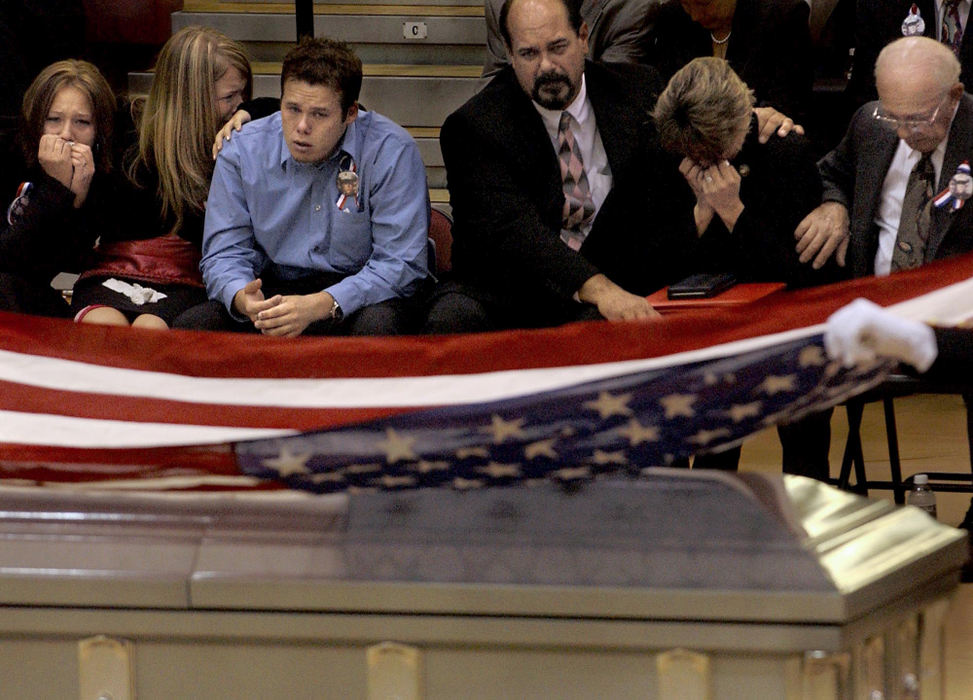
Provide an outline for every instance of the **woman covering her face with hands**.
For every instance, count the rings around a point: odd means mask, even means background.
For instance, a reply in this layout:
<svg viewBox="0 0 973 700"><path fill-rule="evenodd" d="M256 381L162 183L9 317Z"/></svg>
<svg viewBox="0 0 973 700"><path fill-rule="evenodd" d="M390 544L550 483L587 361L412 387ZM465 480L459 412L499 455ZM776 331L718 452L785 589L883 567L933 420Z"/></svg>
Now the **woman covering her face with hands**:
<svg viewBox="0 0 973 700"><path fill-rule="evenodd" d="M794 234L797 224L820 203L822 188L816 165L804 138L795 132L760 143L751 90L722 58L698 57L675 73L656 104L654 115L663 147L683 157L678 167L695 198L694 215L699 245L696 272L732 272L740 282L783 281L793 286L830 282L843 273L834 265L817 270L799 262ZM826 467L830 413L810 415L804 422L779 427L783 449L783 467L786 473L809 473L803 462L823 459ZM719 453L697 457L694 467L736 469L740 447ZM806 448L808 444L824 447L824 456ZM817 440L812 434L824 434Z"/></svg>
<svg viewBox="0 0 973 700"><path fill-rule="evenodd" d="M78 271L87 265L94 243L113 216L112 138L116 101L109 84L94 65L80 60L62 60L44 68L24 94L18 143L20 153L12 160L20 165L1 175L0 196L5 206L0 232L0 310L69 317L70 309L49 283L58 272Z"/></svg>
<svg viewBox="0 0 973 700"><path fill-rule="evenodd" d="M816 280L810 266L799 265L793 233L799 221L820 202L821 185L817 169L805 139L794 132L759 143L752 92L723 59L706 57L694 59L674 74L657 103L654 114L663 148L683 156L679 168L695 197L694 215L700 243L699 272L733 272L741 281L783 281L793 285L828 281L823 272Z"/></svg>

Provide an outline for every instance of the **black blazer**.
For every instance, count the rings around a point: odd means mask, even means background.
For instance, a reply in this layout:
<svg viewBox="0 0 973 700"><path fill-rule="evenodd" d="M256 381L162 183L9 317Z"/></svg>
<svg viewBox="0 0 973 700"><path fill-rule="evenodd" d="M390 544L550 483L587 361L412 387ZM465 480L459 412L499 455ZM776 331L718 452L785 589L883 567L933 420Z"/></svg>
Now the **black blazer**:
<svg viewBox="0 0 973 700"><path fill-rule="evenodd" d="M765 144L759 143L755 118L743 147L731 162L741 175L740 198L745 207L731 233L716 215L701 238L700 270L714 272L733 271L741 281L785 281L791 286L804 286L834 281L843 274L834 264L817 271L799 262L794 234L797 224L821 202L821 183L819 174L807 140L793 131L786 137L773 137Z"/></svg>
<svg viewBox="0 0 973 700"><path fill-rule="evenodd" d="M737 0L726 57L731 67L754 92L759 106L771 106L799 122L805 119L809 111L813 82L813 56L809 28L809 8L806 0ZM666 81L677 71L694 58L713 55L710 32L692 20L677 0L668 0L660 8L648 41L647 62L656 67Z"/></svg>
<svg viewBox="0 0 973 700"><path fill-rule="evenodd" d="M541 118L510 68L504 69L490 84L447 118L440 132L454 221L452 263L456 280L517 304L568 300L592 275L601 272L630 292L647 294L685 275L692 238L692 207L684 205L685 191L672 157L661 151L649 112L661 86L654 70L639 65L585 63L587 92L611 168L614 183L579 252L572 251L560 239L563 193L557 157Z"/></svg>
<svg viewBox="0 0 973 700"><path fill-rule="evenodd" d="M851 77L847 89L856 107L877 98L874 74L874 65L879 53L884 46L894 40L902 37L901 26L913 4L912 0L857 0L855 16L855 50ZM973 89L973 33L965 27L960 47L961 80L968 91ZM915 0L925 24L924 36L936 39L938 31L937 10L938 0Z"/></svg>
<svg viewBox="0 0 973 700"><path fill-rule="evenodd" d="M876 103L872 102L863 106L856 112L842 141L818 163L824 187L823 196L824 201L838 201L848 207L850 218L850 240L846 264L855 278L874 274L874 260L878 245L878 233L873 221L879 205L882 186L898 144L898 138L895 132L877 122L872 116ZM925 262L973 251L973 207L968 204L955 212L951 207L933 208L931 228L925 252ZM965 92L958 106L948 138L943 164L936 188L937 193L944 188L963 160L973 160L973 97Z"/></svg>
<svg viewBox="0 0 973 700"><path fill-rule="evenodd" d="M950 328L934 327L938 350L937 358L925 377L930 379L956 383L973 384L973 330L966 328Z"/></svg>

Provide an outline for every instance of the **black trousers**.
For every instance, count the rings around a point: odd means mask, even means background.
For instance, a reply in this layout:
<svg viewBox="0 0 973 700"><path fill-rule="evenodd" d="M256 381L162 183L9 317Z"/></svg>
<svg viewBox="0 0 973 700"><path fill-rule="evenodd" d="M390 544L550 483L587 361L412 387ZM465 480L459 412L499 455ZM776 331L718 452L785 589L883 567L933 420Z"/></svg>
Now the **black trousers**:
<svg viewBox="0 0 973 700"><path fill-rule="evenodd" d="M407 298L394 298L358 309L338 322L326 319L312 323L304 330L303 335L339 335L362 336L400 335L416 333L419 327L422 307L422 291L417 295ZM244 332L259 333L249 320L241 322L231 316L221 301L210 300L186 311L174 320L172 327L191 330ZM270 269L261 275L263 293L268 298L277 294L286 295L304 295L318 292L338 282L345 277L339 274L321 273L294 280L281 279Z"/></svg>
<svg viewBox="0 0 973 700"><path fill-rule="evenodd" d="M441 334L483 332L521 328L535 328L552 327L572 322L604 319L594 305L549 297L543 300L502 298L486 291L455 281L449 281L438 285L431 293L427 304L428 310L422 328L422 333Z"/></svg>
<svg viewBox="0 0 973 700"><path fill-rule="evenodd" d="M833 407L820 412L810 414L796 421L778 425L778 433L783 450L782 467L784 473L809 477L821 481L827 481L830 476L830 466L829 457L831 437L830 423L834 412Z"/></svg>

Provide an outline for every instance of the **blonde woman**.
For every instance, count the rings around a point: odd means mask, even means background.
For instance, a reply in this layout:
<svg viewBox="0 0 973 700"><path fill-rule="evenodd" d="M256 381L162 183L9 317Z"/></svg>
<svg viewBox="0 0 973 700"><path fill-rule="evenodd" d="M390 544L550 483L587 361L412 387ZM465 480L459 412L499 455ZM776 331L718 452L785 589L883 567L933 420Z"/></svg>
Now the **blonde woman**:
<svg viewBox="0 0 973 700"><path fill-rule="evenodd" d="M696 272L733 272L740 281L784 281L796 286L831 281L841 274L834 265L818 271L799 263L793 234L798 222L820 202L821 181L806 140L795 132L760 143L753 93L724 59L701 56L677 71L658 99L654 114L662 146L683 157L679 169L695 198L694 217L700 244L696 262ZM783 448L784 472L827 478L830 410L778 428ZM736 469L740 453L739 447L719 453L696 456L694 468Z"/></svg>
<svg viewBox="0 0 973 700"><path fill-rule="evenodd" d="M694 217L704 253L698 258L699 271L731 271L744 281L772 280L801 284L829 281L799 263L793 236L797 223L820 202L821 182L806 140L795 132L760 144L756 117L753 113L754 94L723 58L703 57L694 59L675 73L656 103L654 115L662 146L683 157L679 169L695 197Z"/></svg>
<svg viewBox="0 0 973 700"><path fill-rule="evenodd" d="M212 139L240 105L251 97L252 77L250 64L241 45L218 31L203 27L186 27L172 36L159 54L149 95L135 110L137 140L124 155L125 185L116 197L116 226L101 235L96 264L82 275L75 287L72 305L78 322L163 329L171 326L173 319L186 309L207 299L198 268L205 202L213 168Z"/></svg>

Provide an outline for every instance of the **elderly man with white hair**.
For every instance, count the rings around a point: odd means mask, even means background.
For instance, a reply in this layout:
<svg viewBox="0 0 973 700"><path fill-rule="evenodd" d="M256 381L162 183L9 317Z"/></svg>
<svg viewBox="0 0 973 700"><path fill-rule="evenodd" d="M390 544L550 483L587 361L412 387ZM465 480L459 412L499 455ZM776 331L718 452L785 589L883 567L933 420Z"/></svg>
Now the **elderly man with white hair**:
<svg viewBox="0 0 973 700"><path fill-rule="evenodd" d="M973 155L973 100L959 80L960 65L951 49L927 37L906 37L890 43L880 53L875 69L879 100L867 103L856 112L842 141L818 163L823 183L822 203L800 222L795 232L800 262L820 269L832 257L854 277L882 275L973 250L973 206L962 206L965 196L961 181L969 178L969 161ZM803 472L826 478L829 441L828 415L812 415L792 425L781 427L782 442L798 445L814 466Z"/></svg>
<svg viewBox="0 0 973 700"><path fill-rule="evenodd" d="M795 233L800 260L819 268L834 254L839 265L847 265L852 276L881 275L973 250L973 207L957 206L965 195L950 196L950 183L969 176L969 162L973 149L973 98L959 81L960 65L952 51L936 41L923 37L908 37L892 42L880 53L875 70L879 101L868 103L857 111L841 143L818 163L824 185L823 202L799 224Z"/></svg>

